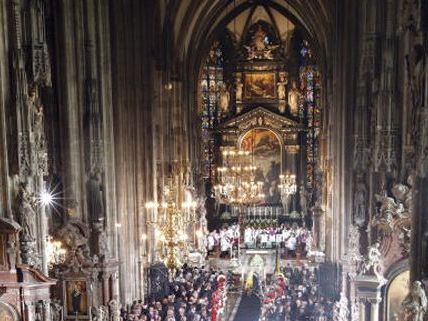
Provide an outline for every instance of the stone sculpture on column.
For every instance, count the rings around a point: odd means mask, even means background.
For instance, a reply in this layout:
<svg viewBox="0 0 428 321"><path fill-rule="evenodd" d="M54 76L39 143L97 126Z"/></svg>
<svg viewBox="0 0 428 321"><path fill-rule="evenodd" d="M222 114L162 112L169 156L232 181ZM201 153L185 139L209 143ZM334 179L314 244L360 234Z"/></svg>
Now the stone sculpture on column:
<svg viewBox="0 0 428 321"><path fill-rule="evenodd" d="M422 283L419 281L414 281L411 287L410 292L407 297L402 304L404 315L404 321L424 321L425 317L428 307L427 297L425 291L422 287Z"/></svg>
<svg viewBox="0 0 428 321"><path fill-rule="evenodd" d="M36 243L35 243L37 235L36 225L35 198L29 190L27 182L22 182L18 194L17 214L18 220L22 228L20 236L21 254L23 263L28 265L35 266L38 264L38 257L36 249Z"/></svg>
<svg viewBox="0 0 428 321"><path fill-rule="evenodd" d="M299 102L301 94L300 93L297 87L297 85L296 81L293 81L292 83L292 87L289 92L288 95L288 104L290 109L290 113L295 116L297 116L299 107Z"/></svg>
<svg viewBox="0 0 428 321"><path fill-rule="evenodd" d="M229 111L230 98L230 94L225 84L223 84L223 85L220 89L219 105L220 109L219 107L222 116L226 116Z"/></svg>

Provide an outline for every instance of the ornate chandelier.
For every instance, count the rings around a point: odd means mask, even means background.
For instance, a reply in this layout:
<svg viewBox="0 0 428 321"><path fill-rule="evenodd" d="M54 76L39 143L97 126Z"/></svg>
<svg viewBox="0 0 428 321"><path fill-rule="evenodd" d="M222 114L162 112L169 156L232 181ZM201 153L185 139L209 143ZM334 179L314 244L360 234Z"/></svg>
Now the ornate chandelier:
<svg viewBox="0 0 428 321"><path fill-rule="evenodd" d="M286 212L287 213L288 213L288 209L289 197L294 194L295 194L297 190L296 179L296 175L292 174L287 174L285 175L281 175L279 176L280 180L280 184L278 186L281 196L281 201Z"/></svg>
<svg viewBox="0 0 428 321"><path fill-rule="evenodd" d="M149 214L148 224L153 225L159 240L162 244L161 257L169 271L173 273L182 263L178 256L183 256L180 252L186 251L187 231L189 225L196 222L196 203L192 199L192 195L188 191L184 191L180 188L181 184L173 184L173 180L169 178L169 183L164 187L163 196L163 201L160 205L156 202L150 202L146 203L146 208Z"/></svg>
<svg viewBox="0 0 428 321"><path fill-rule="evenodd" d="M240 205L261 203L264 199L263 188L263 181L257 181L256 174L257 167L253 163L253 158L250 152L231 147L223 147L222 154L222 166L217 168L217 178L218 184L214 186L215 195L219 203L228 204L235 204Z"/></svg>
<svg viewBox="0 0 428 321"><path fill-rule="evenodd" d="M46 242L46 252L49 271L50 270L55 267L53 266L59 265L65 262L67 251L62 247L62 243L59 241L54 241L52 237L53 236L48 236Z"/></svg>

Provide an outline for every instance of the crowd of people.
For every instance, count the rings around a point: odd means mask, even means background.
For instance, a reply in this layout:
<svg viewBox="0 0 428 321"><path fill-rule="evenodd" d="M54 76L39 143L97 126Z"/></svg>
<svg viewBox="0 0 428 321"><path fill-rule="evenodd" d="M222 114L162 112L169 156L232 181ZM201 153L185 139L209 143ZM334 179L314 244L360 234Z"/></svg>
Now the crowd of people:
<svg viewBox="0 0 428 321"><path fill-rule="evenodd" d="M311 231L304 227L295 224L283 224L279 226L266 227L246 226L244 230L243 240L245 248L250 249L270 249L279 247L284 250L286 258L293 258L297 256L305 256L311 249L313 240ZM239 245L240 237L240 228L238 224L234 224L229 226L226 225L218 231L212 231L207 237L207 248L209 256L218 249L221 252L220 257L229 257L229 254Z"/></svg>
<svg viewBox="0 0 428 321"><path fill-rule="evenodd" d="M274 248L276 247L285 248L290 256L295 256L297 252L303 253L309 250L309 247L312 240L311 232L307 228L299 226L296 223L292 225L288 224L283 224L277 227L258 228L256 227L247 226L244 231L244 243L247 248Z"/></svg>
<svg viewBox="0 0 428 321"><path fill-rule="evenodd" d="M233 224L231 225L224 225L220 230L215 230L208 234L207 239L207 249L208 255L212 254L219 251L222 258L230 257L233 250L239 246L240 236L240 226L237 224Z"/></svg>
<svg viewBox="0 0 428 321"><path fill-rule="evenodd" d="M122 309L121 316L124 321L214 321L221 320L221 315L225 312L227 292L227 276L217 271L211 269L184 267L177 271L172 281L169 281L169 292L161 299L151 298L145 301L136 301L126 309Z"/></svg>
<svg viewBox="0 0 428 321"><path fill-rule="evenodd" d="M289 265L283 269L283 273L277 275L275 280L269 288L265 292L262 304L260 321L329 321L333 320L334 306L334 301L328 298L323 297L319 291L317 276L317 269L306 266L300 267L293 267Z"/></svg>

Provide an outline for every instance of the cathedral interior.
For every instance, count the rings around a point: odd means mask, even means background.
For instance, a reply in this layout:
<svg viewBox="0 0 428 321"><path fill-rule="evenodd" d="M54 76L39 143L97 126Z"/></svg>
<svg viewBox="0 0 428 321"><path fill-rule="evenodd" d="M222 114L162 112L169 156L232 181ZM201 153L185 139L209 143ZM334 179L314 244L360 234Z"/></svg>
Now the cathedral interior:
<svg viewBox="0 0 428 321"><path fill-rule="evenodd" d="M421 0L0 0L0 321L421 321L428 320L428 83L428 1Z"/></svg>

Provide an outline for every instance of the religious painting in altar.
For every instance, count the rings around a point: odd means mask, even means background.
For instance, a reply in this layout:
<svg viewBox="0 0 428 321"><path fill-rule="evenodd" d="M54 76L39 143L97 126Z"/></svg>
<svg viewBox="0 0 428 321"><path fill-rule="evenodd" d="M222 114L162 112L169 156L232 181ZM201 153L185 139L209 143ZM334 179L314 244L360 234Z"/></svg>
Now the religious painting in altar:
<svg viewBox="0 0 428 321"><path fill-rule="evenodd" d="M245 93L245 98L250 99L256 99L261 98L265 99L274 98L276 94L275 91L275 73L271 73L265 72L267 73L245 73L244 83L245 83L244 91Z"/></svg>
<svg viewBox="0 0 428 321"><path fill-rule="evenodd" d="M265 202L269 204L276 204L280 203L280 192L278 188L279 181L279 177L281 174L281 144L275 133L268 129L258 128L249 131L244 135L241 141L241 147L243 150L252 152L253 156L254 164L257 167L255 180L263 182L263 191L265 195Z"/></svg>
<svg viewBox="0 0 428 321"><path fill-rule="evenodd" d="M89 317L88 310L89 303L88 300L87 284L85 280L70 280L65 282L65 288L66 308L67 316L71 318L85 318Z"/></svg>
<svg viewBox="0 0 428 321"><path fill-rule="evenodd" d="M408 294L409 290L410 282L410 272L407 270L397 275L391 282L388 288L387 297L387 321L393 321L397 320L400 315L402 308L401 304Z"/></svg>

